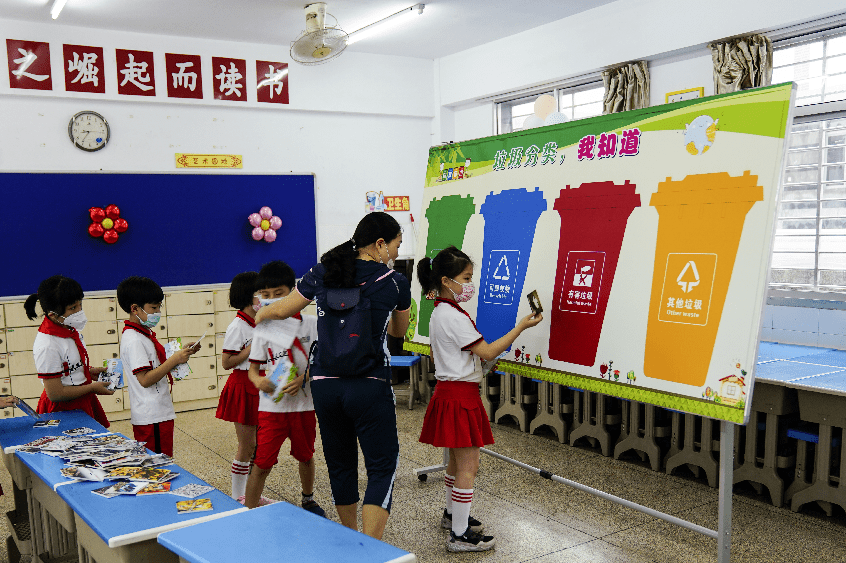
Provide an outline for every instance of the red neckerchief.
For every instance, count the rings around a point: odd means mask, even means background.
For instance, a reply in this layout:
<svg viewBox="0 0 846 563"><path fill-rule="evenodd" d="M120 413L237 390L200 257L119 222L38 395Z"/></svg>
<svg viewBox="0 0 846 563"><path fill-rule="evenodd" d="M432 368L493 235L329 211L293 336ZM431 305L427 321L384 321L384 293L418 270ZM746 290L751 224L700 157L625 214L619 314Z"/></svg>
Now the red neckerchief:
<svg viewBox="0 0 846 563"><path fill-rule="evenodd" d="M155 332L139 324L126 320L122 333L128 330L135 330L151 340L154 346L160 365L164 363L167 359L166 352L162 344L157 340ZM168 378L172 391L173 382L173 378L169 371L168 373Z"/></svg>
<svg viewBox="0 0 846 563"><path fill-rule="evenodd" d="M90 372L89 357L86 349L81 339L80 334L77 330L54 322L45 316L37 332L39 332L62 338L69 338L74 340L81 360L83 364L84 374L86 378L86 384L90 383L92 379Z"/></svg>
<svg viewBox="0 0 846 563"><path fill-rule="evenodd" d="M255 328L256 323L255 322L254 318L251 317L242 311L238 311L237 315L236 316L248 324L251 328Z"/></svg>
<svg viewBox="0 0 846 563"><path fill-rule="evenodd" d="M459 311L467 317L471 322L474 328L479 332L474 321L467 312L456 303L452 300L439 297L436 297L434 306L436 307L440 304L444 303L448 304Z"/></svg>

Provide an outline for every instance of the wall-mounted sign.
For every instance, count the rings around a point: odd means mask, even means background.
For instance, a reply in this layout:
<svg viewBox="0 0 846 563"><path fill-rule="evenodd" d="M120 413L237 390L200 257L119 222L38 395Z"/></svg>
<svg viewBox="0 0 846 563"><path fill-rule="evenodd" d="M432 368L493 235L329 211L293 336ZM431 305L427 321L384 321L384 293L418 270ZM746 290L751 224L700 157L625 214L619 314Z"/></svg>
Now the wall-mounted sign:
<svg viewBox="0 0 846 563"><path fill-rule="evenodd" d="M389 212L398 211L410 211L410 201L409 196L384 196L385 211Z"/></svg>
<svg viewBox="0 0 846 563"><path fill-rule="evenodd" d="M242 155L217 154L195 154L175 153L176 164L176 168L243 168L243 159Z"/></svg>
<svg viewBox="0 0 846 563"><path fill-rule="evenodd" d="M45 42L40 42L6 39L7 47L9 78L11 88L46 90L52 90L52 81L50 72L50 59L49 44Z"/></svg>

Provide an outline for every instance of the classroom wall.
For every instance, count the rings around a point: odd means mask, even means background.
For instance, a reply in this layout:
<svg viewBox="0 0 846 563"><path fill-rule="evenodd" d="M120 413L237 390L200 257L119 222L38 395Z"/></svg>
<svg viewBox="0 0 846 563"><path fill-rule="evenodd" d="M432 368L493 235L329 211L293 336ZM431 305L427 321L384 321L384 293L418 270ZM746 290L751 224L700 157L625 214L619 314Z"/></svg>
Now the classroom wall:
<svg viewBox="0 0 846 563"><path fill-rule="evenodd" d="M419 204L428 149L431 144L434 90L432 61L346 52L330 64L306 68L291 62L289 79L291 104L286 106L211 100L211 55L247 59L247 84L255 84L254 59L289 62L287 38L278 45L249 44L190 38L129 33L0 19L0 33L5 38L51 42L54 91L49 93L9 89L8 72L0 73L0 112L4 125L0 143L0 171L118 171L175 173L175 152L241 154L245 163L242 171L212 171L216 174L311 172L315 174L319 253L348 238L364 211L364 193L372 189L389 195L411 195L412 209ZM61 43L103 46L106 62L106 95L64 93ZM118 95L114 61L114 48L130 48L155 51L156 99ZM202 54L206 99L200 102L166 99L165 52ZM73 147L66 133L70 116L85 108L105 115L113 133L108 147L96 153L85 153ZM402 254L414 255L413 236L407 236ZM402 224L409 224L409 213L394 214ZM150 222L155 224L155 206L150 207ZM0 186L0 193L21 186ZM69 228L58 219L56 225Z"/></svg>

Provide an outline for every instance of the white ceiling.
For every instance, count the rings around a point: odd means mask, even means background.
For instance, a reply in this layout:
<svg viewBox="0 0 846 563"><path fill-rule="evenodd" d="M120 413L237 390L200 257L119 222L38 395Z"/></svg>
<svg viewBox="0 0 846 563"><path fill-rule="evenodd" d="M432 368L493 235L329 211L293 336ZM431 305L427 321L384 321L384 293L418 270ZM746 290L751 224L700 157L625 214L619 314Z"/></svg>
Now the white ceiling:
<svg viewBox="0 0 846 563"><path fill-rule="evenodd" d="M304 7L309 0L69 0L55 24L170 35L208 38L244 42L289 45L305 27ZM360 41L348 47L349 51L434 59L524 31L608 3L614 0L429 0L422 15L407 17L407 24L377 37ZM327 12L335 16L344 30L348 33L417 3L417 0L335 0L328 2ZM52 0L0 0L0 18L49 23Z"/></svg>

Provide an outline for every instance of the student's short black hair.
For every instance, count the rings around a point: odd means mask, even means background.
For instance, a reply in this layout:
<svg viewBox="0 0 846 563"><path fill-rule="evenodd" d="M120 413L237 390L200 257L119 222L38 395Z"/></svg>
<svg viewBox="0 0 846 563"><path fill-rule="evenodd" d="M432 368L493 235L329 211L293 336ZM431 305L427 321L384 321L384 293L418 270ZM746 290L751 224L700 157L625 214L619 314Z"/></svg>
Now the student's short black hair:
<svg viewBox="0 0 846 563"><path fill-rule="evenodd" d="M285 286L290 289L294 289L296 282L296 277L292 268L287 264L280 260L276 260L263 265L258 274L255 289L257 291Z"/></svg>
<svg viewBox="0 0 846 563"><path fill-rule="evenodd" d="M123 280L117 287L117 296L118 302L122 310L129 314L133 304L142 307L147 304L161 303L164 299L164 295L160 286L150 278L136 276L132 276Z"/></svg>
<svg viewBox="0 0 846 563"><path fill-rule="evenodd" d="M240 310L252 304L254 295L256 290L256 283L259 273L252 271L237 274L233 279L230 286L229 297L230 306L238 310Z"/></svg>

